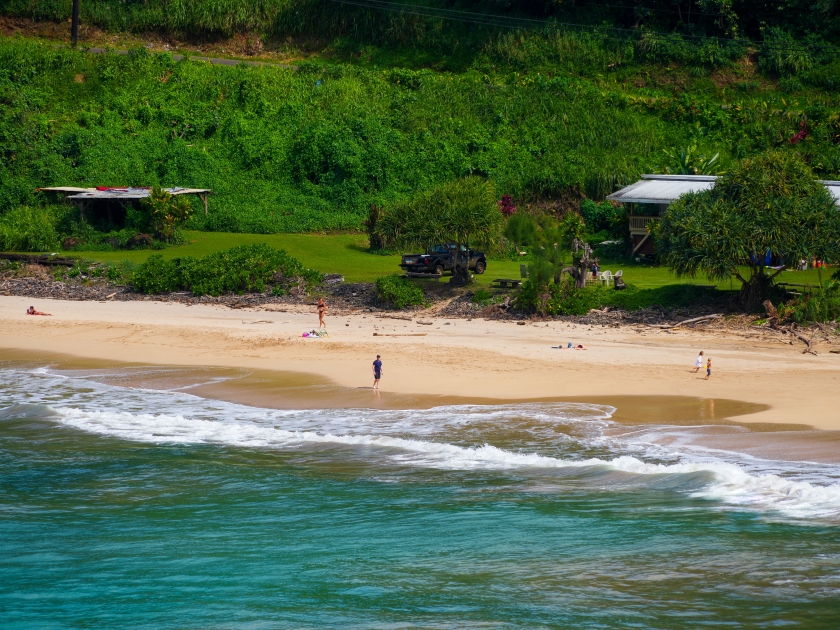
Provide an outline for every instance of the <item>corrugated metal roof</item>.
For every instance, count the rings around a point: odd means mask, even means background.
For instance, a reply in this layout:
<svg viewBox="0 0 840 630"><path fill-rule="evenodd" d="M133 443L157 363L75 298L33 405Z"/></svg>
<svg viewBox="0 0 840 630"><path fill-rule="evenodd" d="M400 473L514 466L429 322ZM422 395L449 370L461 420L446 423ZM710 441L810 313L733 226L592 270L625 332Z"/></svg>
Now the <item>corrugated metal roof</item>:
<svg viewBox="0 0 840 630"><path fill-rule="evenodd" d="M700 175L696 176L688 175L655 175L647 174L642 176L641 180L608 196L608 200L631 203L669 204L684 194L690 192L697 192L710 189L716 180L717 176ZM834 197L836 205L840 206L840 181L820 181Z"/></svg>
<svg viewBox="0 0 840 630"><path fill-rule="evenodd" d="M68 199L79 200L118 199L130 200L131 199L143 199L149 196L151 192L151 188L140 188L129 187L125 188L111 188L106 190L86 189L78 194L68 196ZM177 188L165 188L164 190L174 195L187 194L195 194L212 193L211 189Z"/></svg>
<svg viewBox="0 0 840 630"><path fill-rule="evenodd" d="M822 180L820 183L824 184L829 191L833 196L835 200L836 205L840 206L840 181Z"/></svg>
<svg viewBox="0 0 840 630"><path fill-rule="evenodd" d="M697 192L710 189L716 180L716 176L660 175L643 175L641 180L608 196L606 199L628 203L643 203L666 204L671 203L682 195L689 192Z"/></svg>
<svg viewBox="0 0 840 630"><path fill-rule="evenodd" d="M66 193L79 193L94 190L96 189L90 188L68 187L56 186L58 187L49 187L39 188L35 190L40 191L55 192Z"/></svg>

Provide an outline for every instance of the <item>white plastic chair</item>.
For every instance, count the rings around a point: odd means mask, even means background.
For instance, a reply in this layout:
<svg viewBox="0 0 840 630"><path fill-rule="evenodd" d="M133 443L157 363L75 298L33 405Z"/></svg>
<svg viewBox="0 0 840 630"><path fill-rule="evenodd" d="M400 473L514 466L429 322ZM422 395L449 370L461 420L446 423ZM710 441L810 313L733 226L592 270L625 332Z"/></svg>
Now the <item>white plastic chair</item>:
<svg viewBox="0 0 840 630"><path fill-rule="evenodd" d="M611 282L612 278L612 272L609 270L604 270L599 276L601 283L605 284L609 284Z"/></svg>
<svg viewBox="0 0 840 630"><path fill-rule="evenodd" d="M623 274L623 272L622 270L618 270L614 275L614 277L619 278L621 278Z"/></svg>

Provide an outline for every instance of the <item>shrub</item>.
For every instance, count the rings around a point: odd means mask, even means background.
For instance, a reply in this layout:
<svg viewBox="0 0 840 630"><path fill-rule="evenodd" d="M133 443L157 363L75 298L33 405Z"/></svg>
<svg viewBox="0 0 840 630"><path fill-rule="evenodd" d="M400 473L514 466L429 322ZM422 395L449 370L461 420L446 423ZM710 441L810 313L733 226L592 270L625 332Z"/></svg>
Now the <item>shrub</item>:
<svg viewBox="0 0 840 630"><path fill-rule="evenodd" d="M599 287L587 289L578 289L574 287L574 281L571 277L567 277L559 284L549 284L542 287L529 280L524 283L515 303L517 307L530 312L535 312L541 315L584 315L591 309L597 307L602 301L604 290Z"/></svg>
<svg viewBox="0 0 840 630"><path fill-rule="evenodd" d="M379 277L376 282L377 297L381 300L391 304L397 308L401 309L410 306L415 306L422 305L425 301L422 289L408 280L396 275Z"/></svg>
<svg viewBox="0 0 840 630"><path fill-rule="evenodd" d="M473 294L470 301L481 306L487 306L492 303L494 298L493 294L489 291L485 289L478 289Z"/></svg>
<svg viewBox="0 0 840 630"><path fill-rule="evenodd" d="M228 292L265 291L269 283L285 283L302 278L307 284L320 284L323 280L323 274L308 268L282 250L276 250L264 244L238 246L226 251L214 253L200 258L189 257L165 262L161 255L153 255L133 273L132 283L137 292L154 293L184 289L190 290L196 295L209 295L216 296ZM274 294L280 294L283 290L282 285Z"/></svg>
<svg viewBox="0 0 840 630"><path fill-rule="evenodd" d="M149 294L180 290L183 284L183 277L177 261L164 260L161 254L156 254L151 256L134 271L131 281L135 291Z"/></svg>
<svg viewBox="0 0 840 630"><path fill-rule="evenodd" d="M803 324L836 321L840 319L840 283L831 280L823 289L816 293L803 295L782 306L779 310L781 315L791 319L799 324Z"/></svg>
<svg viewBox="0 0 840 630"><path fill-rule="evenodd" d="M616 210L609 202L598 203L589 199L582 199L580 207L580 213L589 231L595 233L606 230L610 230Z"/></svg>
<svg viewBox="0 0 840 630"><path fill-rule="evenodd" d="M50 210L31 208L22 206L11 210L0 216L0 250L32 252L55 250L59 248L59 240L56 228L56 219Z"/></svg>
<svg viewBox="0 0 840 630"><path fill-rule="evenodd" d="M285 251L274 249L264 244L239 246L223 252L217 252L201 258L187 258L180 260L185 286L197 295L210 295L217 296L225 292L265 291L268 284L278 275L280 280L302 278L311 284L323 282L323 274L306 268L296 259L288 255Z"/></svg>
<svg viewBox="0 0 840 630"><path fill-rule="evenodd" d="M137 268L137 264L129 260L124 260L116 263L111 263L106 266L104 270L104 276L109 282L120 285L130 283Z"/></svg>

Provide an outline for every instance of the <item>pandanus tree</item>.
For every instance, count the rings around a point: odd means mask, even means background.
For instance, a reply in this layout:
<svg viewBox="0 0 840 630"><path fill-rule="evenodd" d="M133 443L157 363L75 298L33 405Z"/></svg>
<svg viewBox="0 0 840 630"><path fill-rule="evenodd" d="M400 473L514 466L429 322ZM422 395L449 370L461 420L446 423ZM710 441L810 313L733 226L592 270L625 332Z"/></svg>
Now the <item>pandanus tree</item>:
<svg viewBox="0 0 840 630"><path fill-rule="evenodd" d="M519 247L527 248L532 256L528 268L529 280L534 284L541 287L548 285L553 280L555 284L560 284L562 273L567 273L574 279L576 288L584 288L586 280L586 271L591 261L591 249L589 245L580 240L585 231L585 225L581 217L574 213L568 213L559 224L551 215L534 216L524 213L517 213L510 218L505 227L505 237ZM563 251L568 247L572 247L573 259L572 266L564 266Z"/></svg>
<svg viewBox="0 0 840 630"><path fill-rule="evenodd" d="M453 243L455 247L452 283L458 285L468 284L471 280L469 272L469 250L471 246L493 247L497 244L501 235L503 218L498 205L493 183L478 177L472 176L438 186L415 197L410 201L395 205L378 218L376 232L385 246L427 246L439 243Z"/></svg>
<svg viewBox="0 0 840 630"><path fill-rule="evenodd" d="M744 308L754 308L767 298L776 277L785 269L798 263L802 259L840 260L840 211L831 195L815 177L810 168L795 154L772 151L743 162L718 179L711 190L686 194L670 205L655 232L658 250L663 260L676 275L694 277L701 273L714 280L734 278L741 282L740 303ZM768 258L775 262L769 270Z"/></svg>

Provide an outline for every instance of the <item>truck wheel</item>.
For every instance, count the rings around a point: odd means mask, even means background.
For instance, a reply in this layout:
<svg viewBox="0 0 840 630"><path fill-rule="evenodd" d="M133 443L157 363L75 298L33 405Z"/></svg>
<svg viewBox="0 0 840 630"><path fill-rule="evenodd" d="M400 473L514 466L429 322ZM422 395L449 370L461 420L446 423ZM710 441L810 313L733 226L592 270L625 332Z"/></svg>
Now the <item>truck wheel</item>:
<svg viewBox="0 0 840 630"><path fill-rule="evenodd" d="M475 273L480 275L484 273L486 269L486 262L484 261L478 261L476 264L475 269Z"/></svg>
<svg viewBox="0 0 840 630"><path fill-rule="evenodd" d="M434 269L434 273L439 276L442 276L444 272L444 268L442 264L437 264Z"/></svg>

